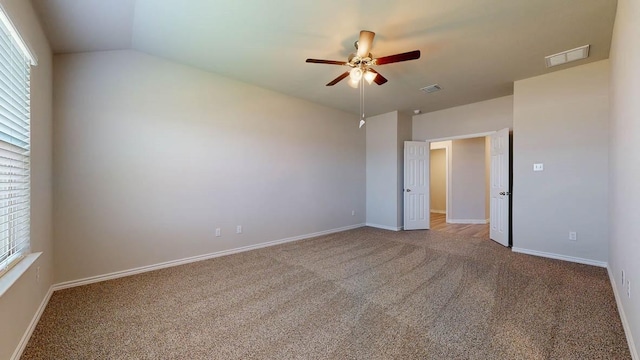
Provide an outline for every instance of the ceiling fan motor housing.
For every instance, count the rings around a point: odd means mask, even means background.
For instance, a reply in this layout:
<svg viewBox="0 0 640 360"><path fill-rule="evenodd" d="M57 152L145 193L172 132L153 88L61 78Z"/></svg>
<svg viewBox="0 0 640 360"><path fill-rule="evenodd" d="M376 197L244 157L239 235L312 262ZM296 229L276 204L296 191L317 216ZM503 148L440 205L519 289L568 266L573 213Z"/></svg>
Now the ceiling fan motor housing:
<svg viewBox="0 0 640 360"><path fill-rule="evenodd" d="M371 53L369 53L367 57L362 57L358 56L354 53L349 55L348 61L348 65L352 67L368 68L369 66L374 65L373 57Z"/></svg>

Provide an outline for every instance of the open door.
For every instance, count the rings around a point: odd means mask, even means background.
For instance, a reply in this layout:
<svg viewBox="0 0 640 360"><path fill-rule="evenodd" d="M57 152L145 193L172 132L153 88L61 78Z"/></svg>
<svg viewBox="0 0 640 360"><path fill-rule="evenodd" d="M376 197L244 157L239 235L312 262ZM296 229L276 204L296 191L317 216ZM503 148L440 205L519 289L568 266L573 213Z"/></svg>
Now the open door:
<svg viewBox="0 0 640 360"><path fill-rule="evenodd" d="M509 246L509 203L510 189L509 178L510 174L509 163L509 128L498 131L490 137L491 148L490 181L490 238L504 246Z"/></svg>
<svg viewBox="0 0 640 360"><path fill-rule="evenodd" d="M429 173L430 147L428 142L410 141L405 141L404 150L404 230L409 230L430 229L430 216Z"/></svg>

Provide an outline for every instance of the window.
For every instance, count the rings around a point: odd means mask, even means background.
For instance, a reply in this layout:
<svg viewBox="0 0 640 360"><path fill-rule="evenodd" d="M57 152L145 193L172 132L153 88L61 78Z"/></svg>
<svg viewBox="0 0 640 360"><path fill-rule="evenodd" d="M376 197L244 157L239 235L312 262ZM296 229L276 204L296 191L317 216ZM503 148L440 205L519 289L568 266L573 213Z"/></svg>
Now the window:
<svg viewBox="0 0 640 360"><path fill-rule="evenodd" d="M30 76L31 65L35 65L34 59L1 7L0 10L0 274L5 272L22 257L29 252L30 244Z"/></svg>

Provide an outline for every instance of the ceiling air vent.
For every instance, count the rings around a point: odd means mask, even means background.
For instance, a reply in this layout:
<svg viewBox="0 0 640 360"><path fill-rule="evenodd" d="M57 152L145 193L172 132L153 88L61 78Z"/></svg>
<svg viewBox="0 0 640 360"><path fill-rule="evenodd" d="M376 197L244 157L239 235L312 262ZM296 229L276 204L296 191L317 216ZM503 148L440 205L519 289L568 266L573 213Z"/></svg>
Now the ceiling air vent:
<svg viewBox="0 0 640 360"><path fill-rule="evenodd" d="M442 90L442 88L441 86L437 84L433 84L419 89L427 93L431 93L436 92Z"/></svg>
<svg viewBox="0 0 640 360"><path fill-rule="evenodd" d="M569 50L556 54L545 57L546 65L547 67L551 67L563 64L570 62L587 58L589 55L589 51L590 45L585 45L574 49Z"/></svg>

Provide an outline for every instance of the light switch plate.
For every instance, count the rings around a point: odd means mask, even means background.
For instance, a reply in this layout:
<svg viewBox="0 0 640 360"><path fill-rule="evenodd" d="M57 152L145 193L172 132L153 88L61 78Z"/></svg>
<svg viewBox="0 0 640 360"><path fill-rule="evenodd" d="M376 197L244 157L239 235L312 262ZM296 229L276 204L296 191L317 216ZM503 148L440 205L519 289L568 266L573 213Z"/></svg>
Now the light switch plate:
<svg viewBox="0 0 640 360"><path fill-rule="evenodd" d="M533 171L542 171L544 170L543 163L537 163L533 164Z"/></svg>

